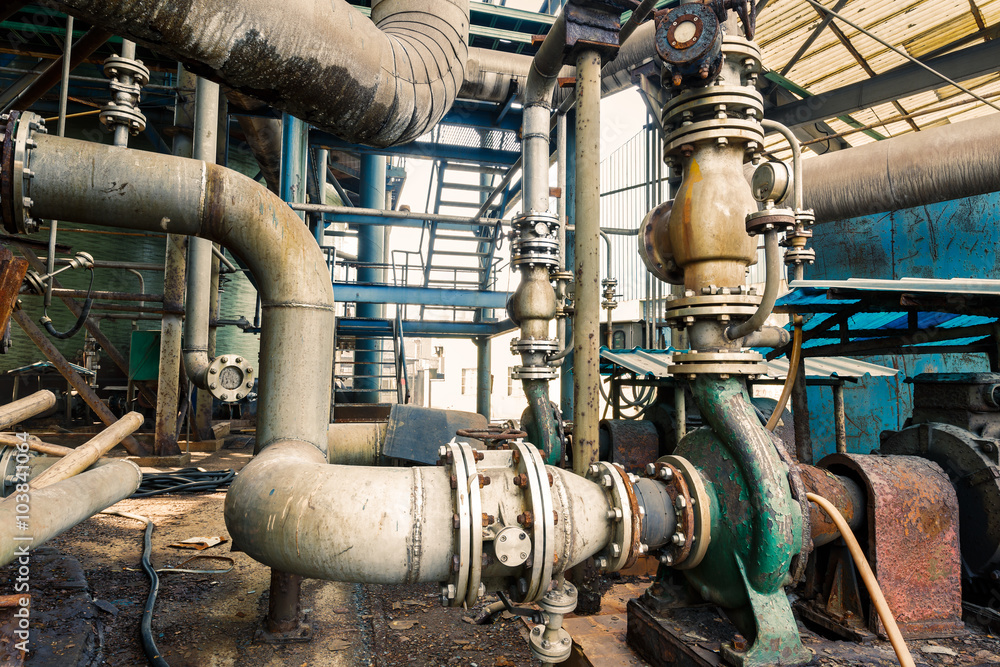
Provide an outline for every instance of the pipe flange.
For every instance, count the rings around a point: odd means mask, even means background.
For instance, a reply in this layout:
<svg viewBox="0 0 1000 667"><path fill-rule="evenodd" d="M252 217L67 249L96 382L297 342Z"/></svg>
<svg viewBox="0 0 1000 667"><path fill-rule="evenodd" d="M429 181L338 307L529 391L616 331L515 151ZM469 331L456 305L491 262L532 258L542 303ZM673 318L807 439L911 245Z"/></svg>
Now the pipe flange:
<svg viewBox="0 0 1000 667"><path fill-rule="evenodd" d="M531 337L524 339L513 338L510 345L511 352L516 355L525 354L534 354L539 353L548 356L559 351L559 342L557 339L543 338L534 338Z"/></svg>
<svg viewBox="0 0 1000 667"><path fill-rule="evenodd" d="M631 483L623 469L604 461L590 465L587 472L587 478L597 483L603 488L608 499L610 507L608 518L613 524L611 541L606 548L595 556L595 564L599 569L609 572L617 571L624 568L631 557L633 539L638 544L638 535L641 535L641 517L636 507L634 491L630 491Z"/></svg>
<svg viewBox="0 0 1000 667"><path fill-rule="evenodd" d="M209 390L214 397L224 402L237 402L249 394L253 387L255 370L244 357L233 355L221 355L212 360L208 368L206 377Z"/></svg>
<svg viewBox="0 0 1000 667"><path fill-rule="evenodd" d="M546 380L550 381L558 378L558 368L547 366L515 366L511 372L512 379L517 380Z"/></svg>
<svg viewBox="0 0 1000 667"><path fill-rule="evenodd" d="M482 514L482 505L480 491L481 480L476 468L476 453L470 445L452 440L449 444L441 447L438 452L450 467L450 481L453 491L453 529L457 534L455 541L458 553L453 554L449 581L442 585L440 599L443 606L459 607L473 604L481 593L482 532L476 522Z"/></svg>
<svg viewBox="0 0 1000 667"><path fill-rule="evenodd" d="M763 70L761 49L757 43L734 34L726 34L723 38L723 53L728 58L741 60L745 74L760 74Z"/></svg>
<svg viewBox="0 0 1000 667"><path fill-rule="evenodd" d="M692 377L698 375L711 374L723 376L755 376L763 374L765 368L762 355L751 350L741 351L736 350L721 352L693 351L674 354L668 370L671 374Z"/></svg>
<svg viewBox="0 0 1000 667"><path fill-rule="evenodd" d="M671 468L680 489L685 489L686 495L676 496L686 498L687 508L681 510L691 509L691 533L684 535L689 547L688 552L684 558L668 564L678 569L692 569L701 563L711 542L711 511L708 493L700 473L691 462L680 456L669 455L660 458L657 462L657 466L662 464ZM678 501L674 500L676 510ZM657 474L661 468L657 467Z"/></svg>
<svg viewBox="0 0 1000 667"><path fill-rule="evenodd" d="M744 292L742 288L720 288L706 287L702 295L697 295L689 289L682 298L669 298L665 318L669 326L681 328L694 323L698 320L706 320L727 322L734 318L749 317L755 313L761 300L761 296L750 290Z"/></svg>
<svg viewBox="0 0 1000 667"><path fill-rule="evenodd" d="M755 119L748 119L730 118L718 119L714 118L683 125L664 137L664 156L671 156L681 155L683 146L705 141L723 144L756 142L759 146L764 144L764 134L761 124Z"/></svg>
<svg viewBox="0 0 1000 667"><path fill-rule="evenodd" d="M578 590L572 583L564 580L561 586L558 586L548 591L537 603L540 608L545 612L551 614L567 615L572 612L576 608L578 600Z"/></svg>
<svg viewBox="0 0 1000 667"><path fill-rule="evenodd" d="M558 241L543 239L534 239L530 241L513 243L511 264L516 267L529 266L559 267L558 250Z"/></svg>
<svg viewBox="0 0 1000 667"><path fill-rule="evenodd" d="M815 224L816 217L813 209L797 209L795 212L796 223L804 227L808 227Z"/></svg>
<svg viewBox="0 0 1000 667"><path fill-rule="evenodd" d="M780 232L786 232L794 228L796 221L793 212L789 209L780 209L773 208L749 213L746 218L746 232L752 236L771 231Z"/></svg>
<svg viewBox="0 0 1000 667"><path fill-rule="evenodd" d="M23 279L24 285L21 289L21 293L25 293L37 295L41 295L45 293L46 287L41 275L37 272L29 269L26 273Z"/></svg>
<svg viewBox="0 0 1000 667"><path fill-rule="evenodd" d="M3 181L0 185L0 203L2 203L2 215L5 229L14 234L29 234L38 230L38 223L31 215L32 201L30 195L30 187L33 174L30 168L31 150L37 145L31 135L36 131L46 133L44 121L39 115L29 112L12 112L6 116L2 162Z"/></svg>
<svg viewBox="0 0 1000 667"><path fill-rule="evenodd" d="M548 471L537 449L528 443L514 442L512 446L515 469L519 474L524 474L527 481L523 487L526 503L530 507L524 515L524 528L532 532L532 549L529 562L530 581L516 587L517 593L515 597L518 602L533 602L544 596L552 575L556 542L555 537L555 516ZM522 595L521 590L527 591Z"/></svg>
<svg viewBox="0 0 1000 667"><path fill-rule="evenodd" d="M738 86L711 86L703 88L692 88L669 100L663 107L664 128L666 132L674 132L684 122L693 121L695 116L707 114L709 118L714 117L721 113L728 117L763 118L763 100L761 94L753 88Z"/></svg>
<svg viewBox="0 0 1000 667"><path fill-rule="evenodd" d="M570 656L572 649L572 640L570 634L563 628L546 630L546 625L536 625L529 634L529 647L534 657L544 664L564 662Z"/></svg>
<svg viewBox="0 0 1000 667"><path fill-rule="evenodd" d="M26 461L37 455L30 450L19 452L16 445L11 445L7 446L0 446L0 498L7 497L11 492L7 489L12 489L17 484L19 480L27 481L27 477L22 477L18 475L18 467L25 465ZM22 462L18 464L18 453L22 454Z"/></svg>
<svg viewBox="0 0 1000 667"><path fill-rule="evenodd" d="M110 79L119 79L123 76L131 76L135 85L144 86L149 83L150 72L148 68L139 60L132 59L117 55L113 55L105 59L103 66L103 71L106 77Z"/></svg>
<svg viewBox="0 0 1000 667"><path fill-rule="evenodd" d="M513 266L542 266L558 268L559 243L558 234L560 224L558 216L545 212L527 212L516 217L511 224L516 237L512 245L512 257L511 262Z"/></svg>
<svg viewBox="0 0 1000 667"><path fill-rule="evenodd" d="M784 255L784 263L787 265L795 265L814 264L816 257L816 251L812 248L798 248L792 247L787 249Z"/></svg>
<svg viewBox="0 0 1000 667"><path fill-rule="evenodd" d="M804 579L809 558L813 550L813 543L811 529L811 502L807 497L807 490L805 486L799 465L782 443L772 432L771 439L779 457L788 468L787 478L792 498L798 503L802 519L801 540L799 552L792 557L790 564L790 570L793 582L798 582Z"/></svg>
<svg viewBox="0 0 1000 667"><path fill-rule="evenodd" d="M662 555L661 562L675 568L686 561L690 554L697 537L694 528L694 507L696 503L689 491L689 487L680 469L666 462L662 458L652 465L651 477L664 483L675 514L675 530L669 543L661 547Z"/></svg>
<svg viewBox="0 0 1000 667"><path fill-rule="evenodd" d="M119 125L127 127L133 136L145 130L146 124L146 117L141 112L127 104L117 104L114 102L109 102L102 110L99 116L100 122L108 128L111 129Z"/></svg>

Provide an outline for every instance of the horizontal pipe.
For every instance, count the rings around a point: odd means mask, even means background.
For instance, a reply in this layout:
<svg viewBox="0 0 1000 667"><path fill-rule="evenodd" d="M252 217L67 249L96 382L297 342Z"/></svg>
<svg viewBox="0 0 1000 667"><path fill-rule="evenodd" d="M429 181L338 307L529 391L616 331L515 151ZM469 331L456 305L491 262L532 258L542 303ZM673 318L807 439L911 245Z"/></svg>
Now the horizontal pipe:
<svg viewBox="0 0 1000 667"><path fill-rule="evenodd" d="M235 549L242 550L255 559L281 571L306 577L338 581L393 584L442 581L448 578L459 547L453 523L456 503L447 468L441 466L396 468L330 465L323 454L303 443L288 441L272 444L245 467L229 489L225 504L225 519ZM552 476L552 503L559 520L554 526L556 574L598 553L610 541L612 524L607 515L610 505L600 485L558 468L547 467ZM493 481L482 488L484 513L490 505L486 499L518 492L514 483L515 468L481 468Z"/></svg>
<svg viewBox="0 0 1000 667"><path fill-rule="evenodd" d="M118 261L98 260L93 261L93 268L115 269L164 272L164 266L161 264L137 262ZM58 265L69 265L73 260L66 258L57 258L55 262ZM40 258L42 262L48 262L46 257ZM61 228L60 232L66 232L67 230Z"/></svg>
<svg viewBox="0 0 1000 667"><path fill-rule="evenodd" d="M994 192L1000 182L1000 162L996 158L995 146L1000 136L1000 113L924 130L841 151L833 151L803 162L804 201L816 213L816 222L821 223L916 207Z"/></svg>
<svg viewBox="0 0 1000 667"><path fill-rule="evenodd" d="M76 449L41 441L37 436L29 435L26 440L28 449L48 456L61 457L73 453ZM24 441L20 436L13 434L0 433L0 445L16 445Z"/></svg>
<svg viewBox="0 0 1000 667"><path fill-rule="evenodd" d="M329 205L301 203L289 203L288 205L292 210L317 213L326 213L337 216L346 216L369 217L379 219L410 219L422 221L441 222L449 222L473 226L494 225L499 221L495 218L459 216L417 212ZM374 221L370 224L386 224L381 221Z"/></svg>
<svg viewBox="0 0 1000 667"><path fill-rule="evenodd" d="M117 459L104 462L90 470L46 488L30 492L29 512L22 511L24 503L18 497L22 489L16 489L15 494L0 502L0 567L22 556L24 552L36 548L97 513L135 493L142 480L142 471L131 461ZM23 531L17 528L19 519L28 523Z"/></svg>
<svg viewBox="0 0 1000 667"><path fill-rule="evenodd" d="M26 419L52 408L56 402L56 396L52 391L42 390L7 404L0 407L0 430L13 424L17 424Z"/></svg>
<svg viewBox="0 0 1000 667"><path fill-rule="evenodd" d="M130 412L114 424L86 442L61 459L32 482L32 489L37 490L50 486L84 471L122 441L122 439L136 430L143 424L144 418L139 412Z"/></svg>
<svg viewBox="0 0 1000 667"><path fill-rule="evenodd" d="M61 297L82 298L91 298L97 300L104 300L150 302L163 302L163 294L132 293L105 291L94 291L60 288L52 289L53 296Z"/></svg>

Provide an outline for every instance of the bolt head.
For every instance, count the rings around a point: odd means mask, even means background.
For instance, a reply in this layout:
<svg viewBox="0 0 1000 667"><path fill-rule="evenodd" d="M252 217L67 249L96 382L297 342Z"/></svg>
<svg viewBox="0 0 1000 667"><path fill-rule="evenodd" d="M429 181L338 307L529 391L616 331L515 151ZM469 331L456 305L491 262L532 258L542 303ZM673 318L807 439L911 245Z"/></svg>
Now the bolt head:
<svg viewBox="0 0 1000 667"><path fill-rule="evenodd" d="M600 467L596 464L591 464L588 469L588 476L597 476L600 471Z"/></svg>
<svg viewBox="0 0 1000 667"><path fill-rule="evenodd" d="M241 357L236 357L235 362L236 363L238 364L243 362L243 358Z"/></svg>
<svg viewBox="0 0 1000 667"><path fill-rule="evenodd" d="M209 373L215 375L213 374L217 374L217 369L213 367L209 369Z"/></svg>
<svg viewBox="0 0 1000 667"><path fill-rule="evenodd" d="M227 356L223 356L220 361L224 364L228 363L228 358Z"/></svg>
<svg viewBox="0 0 1000 667"><path fill-rule="evenodd" d="M669 468L663 467L658 470L658 477L666 481L670 481L673 477L673 471Z"/></svg>
<svg viewBox="0 0 1000 667"><path fill-rule="evenodd" d="M602 486L609 488L613 486L613 481L610 475L606 474L601 477L601 482Z"/></svg>
<svg viewBox="0 0 1000 667"><path fill-rule="evenodd" d="M645 466L645 471L648 476L655 476L656 472L656 467L654 463L650 463Z"/></svg>
<svg viewBox="0 0 1000 667"><path fill-rule="evenodd" d="M611 545L611 552L612 556L616 558L620 557L622 550L619 544L616 543Z"/></svg>
<svg viewBox="0 0 1000 667"><path fill-rule="evenodd" d="M441 446L440 446L438 451L439 457L445 457L448 451L448 447L444 445L443 445Z"/></svg>

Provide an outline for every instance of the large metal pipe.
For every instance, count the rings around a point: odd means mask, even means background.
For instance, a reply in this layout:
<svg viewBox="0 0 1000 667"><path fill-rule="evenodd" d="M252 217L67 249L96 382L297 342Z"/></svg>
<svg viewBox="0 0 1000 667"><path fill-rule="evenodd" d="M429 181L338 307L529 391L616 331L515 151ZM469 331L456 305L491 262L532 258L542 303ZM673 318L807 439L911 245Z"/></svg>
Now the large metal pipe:
<svg viewBox="0 0 1000 667"><path fill-rule="evenodd" d="M803 162L804 197L816 214L816 222L821 223L910 208L997 191L1000 180L1000 162L996 158L995 146L1000 135L1000 113L928 129L841 151L834 151Z"/></svg>
<svg viewBox="0 0 1000 667"><path fill-rule="evenodd" d="M200 236L219 242L243 260L258 279L263 307L259 380L258 449L278 439L292 438L311 443L322 452L326 452L334 329L333 293L324 256L297 215L264 187L235 172L207 163L36 134L37 145L32 151L34 213L45 218L61 218L83 223ZM123 187L109 192L106 183L123 183Z"/></svg>
<svg viewBox="0 0 1000 667"><path fill-rule="evenodd" d="M183 360L189 379L201 390L208 390L208 371L211 360L209 353L209 329L213 254L211 240L195 237L188 241L186 314L184 322ZM219 85L199 77L196 84L193 154L194 159L214 164L217 151Z"/></svg>
<svg viewBox="0 0 1000 667"><path fill-rule="evenodd" d="M86 470L120 442L123 438L132 433L141 426L144 420L143 416L137 412L130 412L121 419L62 458L32 481L31 487L33 492L60 482Z"/></svg>
<svg viewBox="0 0 1000 667"><path fill-rule="evenodd" d="M52 391L42 390L7 404L0 407L0 429L4 429L13 424L17 424L26 419L52 408L56 402L56 396Z"/></svg>
<svg viewBox="0 0 1000 667"><path fill-rule="evenodd" d="M600 181L599 174L600 152L600 95L599 80L601 60L597 51L584 51L578 56L577 65L575 245L575 311L573 324L574 354L573 364L574 380L574 411L573 470L582 475L599 457L599 428L600 412L599 385L600 267Z"/></svg>
<svg viewBox="0 0 1000 667"><path fill-rule="evenodd" d="M30 503L26 504L18 496L24 492L16 487L15 494L0 502L0 567L38 547L89 517L130 496L137 490L142 480L141 469L131 461L118 459L102 462L93 469L43 489L30 491Z"/></svg>
<svg viewBox="0 0 1000 667"><path fill-rule="evenodd" d="M446 467L377 468L326 464L325 455L301 442L279 442L255 457L242 471L227 493L225 509L226 521L235 548L279 570L305 577L341 581L391 584L446 581L462 548L455 522L455 496ZM599 485L562 469L547 467L553 481L552 502L559 519L553 526L557 563L554 569L558 573L597 553L609 543L613 523L605 517L611 506ZM488 468L491 484L483 488L485 512L491 506L486 499L492 494L504 495L516 488L514 468Z"/></svg>
<svg viewBox="0 0 1000 667"><path fill-rule="evenodd" d="M375 0L370 20L344 0L265 0L239 4L239 11L223 11L215 0L151 3L145 0L67 0L61 4L67 12L189 64L196 72L260 99L351 142L383 147L412 141L433 127L451 106L464 79L469 21L468 0Z"/></svg>
<svg viewBox="0 0 1000 667"><path fill-rule="evenodd" d="M382 369L381 340L369 337L359 337L356 342L356 355L354 369L355 402L374 404L380 401L379 386ZM385 262L384 229L381 225L363 225L358 228L358 257L357 282L364 284L378 284L382 282L380 265ZM376 209L385 209L386 160L384 156L362 155L361 160L361 207ZM358 303L356 315L360 318L378 318L383 316L384 308L381 304ZM357 393L358 388L366 391Z"/></svg>

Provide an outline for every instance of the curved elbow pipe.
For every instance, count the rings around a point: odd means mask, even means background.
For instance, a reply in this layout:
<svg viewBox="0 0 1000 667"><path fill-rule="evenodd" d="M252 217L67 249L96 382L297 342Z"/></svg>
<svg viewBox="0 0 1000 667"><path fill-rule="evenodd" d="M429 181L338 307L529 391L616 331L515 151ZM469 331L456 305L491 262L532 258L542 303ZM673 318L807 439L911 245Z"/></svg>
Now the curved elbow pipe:
<svg viewBox="0 0 1000 667"><path fill-rule="evenodd" d="M257 279L262 302L262 329L260 347L258 449L280 439L299 439L326 453L335 324L333 291L324 255L294 211L263 186L231 170L199 161L120 148L35 133L36 146L31 150L33 214L84 223L202 237L220 243L241 259Z"/></svg>
<svg viewBox="0 0 1000 667"><path fill-rule="evenodd" d="M747 320L739 324L732 325L726 329L726 335L730 340L734 340L745 337L761 328L772 312L777 299L781 280L781 260L777 235L775 230L764 232L766 273L764 290L761 301L753 315Z"/></svg>
<svg viewBox="0 0 1000 667"><path fill-rule="evenodd" d="M344 0L276 0L240 3L230 8L212 0L152 3L147 0L67 0L61 4L66 12L191 65L192 70L279 108L351 142L381 147L411 142L433 127L450 108L464 79L469 21L468 0L375 0L370 20Z"/></svg>

